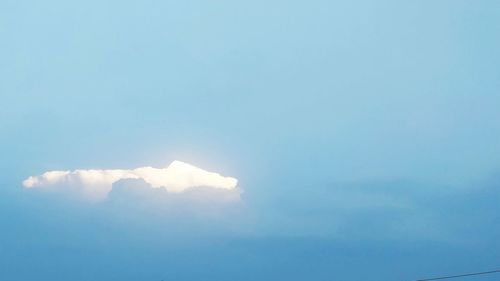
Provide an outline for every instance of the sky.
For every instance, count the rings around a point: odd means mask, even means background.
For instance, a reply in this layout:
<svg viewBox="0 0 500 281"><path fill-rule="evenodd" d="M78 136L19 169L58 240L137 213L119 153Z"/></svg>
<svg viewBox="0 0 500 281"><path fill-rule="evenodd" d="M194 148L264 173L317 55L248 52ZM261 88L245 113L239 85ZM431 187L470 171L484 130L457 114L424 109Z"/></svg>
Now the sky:
<svg viewBox="0 0 500 281"><path fill-rule="evenodd" d="M110 1L2 0L0 10L0 280L145 280L282 280L395 281L500 269L500 24L500 2L491 0L469 1L318 1L154 1ZM103 187L69 175L52 188L25 188L23 181L50 171L63 171L73 176L88 172L102 179L115 169L135 174L140 167L165 172L173 161L189 163L203 172L171 175L167 183L181 181L188 190L176 193L161 184L155 185L146 174L113 178L106 193L93 201L82 189ZM236 179L224 189L212 181L200 180L207 173L216 173L219 180ZM470 280L496 280L494 275Z"/></svg>

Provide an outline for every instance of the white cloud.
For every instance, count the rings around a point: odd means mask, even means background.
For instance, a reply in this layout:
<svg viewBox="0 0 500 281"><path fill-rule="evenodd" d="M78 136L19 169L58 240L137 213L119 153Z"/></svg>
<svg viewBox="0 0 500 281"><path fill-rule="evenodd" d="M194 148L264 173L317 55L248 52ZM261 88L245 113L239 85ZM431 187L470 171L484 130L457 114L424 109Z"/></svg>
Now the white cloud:
<svg viewBox="0 0 500 281"><path fill-rule="evenodd" d="M230 177L225 177L213 172L209 172L186 163L179 161L174 161L168 167L164 168L142 167L131 170L111 169L113 170L99 170L95 169L87 170L61 171L50 171L38 176L31 176L23 181L23 186L27 188L35 188L51 186L67 186L80 189L89 198L95 200L101 200L106 198L108 194L112 189L115 182L126 179L142 179L153 188L164 188L169 192L180 193L192 188L201 187L208 187L216 189L229 190L234 190L237 186L237 179Z"/></svg>

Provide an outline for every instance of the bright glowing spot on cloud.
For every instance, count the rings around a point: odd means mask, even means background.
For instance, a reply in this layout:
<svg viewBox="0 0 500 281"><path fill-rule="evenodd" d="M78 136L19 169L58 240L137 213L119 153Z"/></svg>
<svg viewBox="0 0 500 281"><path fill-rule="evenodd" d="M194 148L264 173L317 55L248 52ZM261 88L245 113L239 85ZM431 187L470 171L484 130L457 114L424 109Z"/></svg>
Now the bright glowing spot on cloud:
<svg viewBox="0 0 500 281"><path fill-rule="evenodd" d="M217 173L209 172L186 163L179 161L174 161L168 167L164 168L142 167L131 170L122 170L118 169L108 170L85 170L63 171L50 171L38 176L31 176L23 181L23 186L27 188L33 188L57 185L61 185L76 186L81 188L84 194L95 200L100 200L106 198L108 194L112 189L114 183L120 180L127 179L142 179L154 188L164 188L169 192L180 193L192 188L201 187L207 187L226 190L234 190L237 186L237 179L230 177L225 177Z"/></svg>

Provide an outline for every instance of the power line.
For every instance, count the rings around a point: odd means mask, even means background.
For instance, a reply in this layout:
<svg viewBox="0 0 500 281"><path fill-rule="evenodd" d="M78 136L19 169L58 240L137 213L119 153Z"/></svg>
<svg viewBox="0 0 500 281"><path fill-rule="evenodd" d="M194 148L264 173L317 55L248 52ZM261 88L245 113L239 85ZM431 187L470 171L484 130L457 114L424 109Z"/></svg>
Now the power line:
<svg viewBox="0 0 500 281"><path fill-rule="evenodd" d="M491 271L481 272L465 274L451 276L435 277L436 278L423 279L415 280L418 281L423 281L438 280L455 278L471 276L478 275L483 275L487 274L500 273L500 270L495 270Z"/></svg>

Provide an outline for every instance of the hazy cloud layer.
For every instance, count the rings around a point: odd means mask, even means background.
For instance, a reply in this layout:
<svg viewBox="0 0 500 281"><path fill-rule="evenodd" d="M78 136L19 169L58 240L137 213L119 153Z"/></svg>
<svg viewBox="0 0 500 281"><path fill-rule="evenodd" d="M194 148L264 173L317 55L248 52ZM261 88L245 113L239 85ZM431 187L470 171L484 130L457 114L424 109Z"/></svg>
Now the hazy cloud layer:
<svg viewBox="0 0 500 281"><path fill-rule="evenodd" d="M203 187L229 191L235 190L237 186L237 179L230 177L225 177L217 173L209 172L186 163L179 161L174 161L168 167L164 168L142 167L131 170L120 169L100 170L96 169L67 171L50 171L38 176L31 176L23 181L23 186L27 188L52 187L57 187L69 189L76 189L80 191L88 198L94 200L100 200L105 199L113 188L113 184L121 180L134 179L140 179L144 181L152 188L161 188L173 193L181 193L194 188Z"/></svg>

